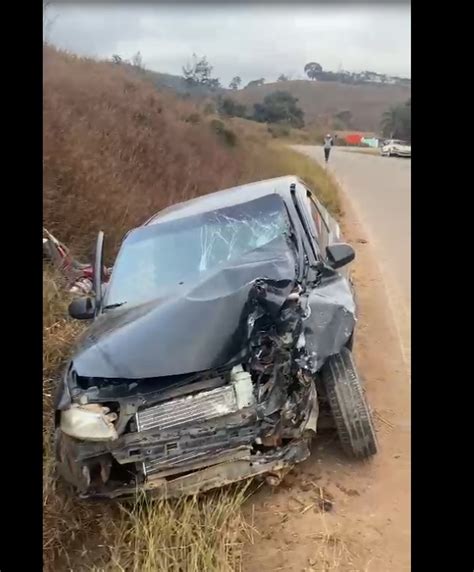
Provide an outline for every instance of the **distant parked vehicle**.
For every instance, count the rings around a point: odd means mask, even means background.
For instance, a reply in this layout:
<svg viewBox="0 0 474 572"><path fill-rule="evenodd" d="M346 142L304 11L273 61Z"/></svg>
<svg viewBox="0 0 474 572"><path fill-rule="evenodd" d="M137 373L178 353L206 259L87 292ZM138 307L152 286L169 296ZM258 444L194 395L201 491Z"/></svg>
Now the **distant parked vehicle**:
<svg viewBox="0 0 474 572"><path fill-rule="evenodd" d="M408 142L400 140L392 140L386 140L381 148L381 155L391 157L411 157L411 146Z"/></svg>

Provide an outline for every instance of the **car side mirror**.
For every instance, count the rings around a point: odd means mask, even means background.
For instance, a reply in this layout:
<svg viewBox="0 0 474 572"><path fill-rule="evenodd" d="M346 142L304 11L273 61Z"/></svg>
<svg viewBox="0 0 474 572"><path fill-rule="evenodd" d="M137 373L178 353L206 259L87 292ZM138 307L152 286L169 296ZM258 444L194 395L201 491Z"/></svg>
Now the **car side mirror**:
<svg viewBox="0 0 474 572"><path fill-rule="evenodd" d="M89 297L82 297L73 300L70 304L68 310L70 317L74 319L80 320L84 320L93 319L95 315L95 302L93 298Z"/></svg>
<svg viewBox="0 0 474 572"><path fill-rule="evenodd" d="M337 243L332 245L331 245L326 248L326 253L329 265L334 269L342 268L351 262L355 259L355 252L353 248L349 245L345 243Z"/></svg>

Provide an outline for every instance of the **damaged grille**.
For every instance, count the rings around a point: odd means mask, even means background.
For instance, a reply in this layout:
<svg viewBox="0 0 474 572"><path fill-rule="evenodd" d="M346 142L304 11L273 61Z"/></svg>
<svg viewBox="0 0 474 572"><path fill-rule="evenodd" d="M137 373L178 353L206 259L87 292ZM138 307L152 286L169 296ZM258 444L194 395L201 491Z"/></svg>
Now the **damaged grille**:
<svg viewBox="0 0 474 572"><path fill-rule="evenodd" d="M245 407L252 405L254 401L252 382L249 374L241 369L234 368L231 375L232 382L226 386L173 400L150 407L138 412L136 416L137 429L139 432L154 429L164 430L178 427L183 425L205 421L234 413Z"/></svg>
<svg viewBox="0 0 474 572"><path fill-rule="evenodd" d="M212 465L222 462L231 461L247 457L250 451L249 447L240 447L238 448L220 451L209 450L185 453L172 458L160 458L143 462L143 470L145 475L150 475L159 473L160 477L168 476L185 469L190 470Z"/></svg>

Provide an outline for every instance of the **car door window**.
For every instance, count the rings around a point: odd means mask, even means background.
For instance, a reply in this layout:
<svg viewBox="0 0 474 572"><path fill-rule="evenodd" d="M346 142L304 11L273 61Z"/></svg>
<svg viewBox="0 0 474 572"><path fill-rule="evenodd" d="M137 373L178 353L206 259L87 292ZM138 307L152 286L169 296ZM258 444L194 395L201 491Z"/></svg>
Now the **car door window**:
<svg viewBox="0 0 474 572"><path fill-rule="evenodd" d="M321 253L325 258L326 247L329 245L330 231L326 222L316 203L314 201L311 195L308 195L309 197L311 212L316 228L317 232L317 237Z"/></svg>

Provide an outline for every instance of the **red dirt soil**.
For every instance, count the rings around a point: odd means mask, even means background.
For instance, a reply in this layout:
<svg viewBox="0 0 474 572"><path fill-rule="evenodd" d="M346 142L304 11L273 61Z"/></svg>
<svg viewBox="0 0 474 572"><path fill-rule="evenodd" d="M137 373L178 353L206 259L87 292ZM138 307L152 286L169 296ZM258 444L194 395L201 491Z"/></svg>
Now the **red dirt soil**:
<svg viewBox="0 0 474 572"><path fill-rule="evenodd" d="M373 413L379 441L379 454L370 462L355 462L345 458L338 445L335 435L321 435L315 439L311 458L293 470L275 490L265 486L252 497L246 508L247 517L252 521L257 531L243 558L245 572L312 571L408 572L410 568L410 396L409 373L400 348L400 339L388 304L383 278L371 246L350 205L344 204L345 216L342 226L345 237L355 247L357 255L353 273L359 307L359 320L354 352ZM322 503L321 497L330 502Z"/></svg>

